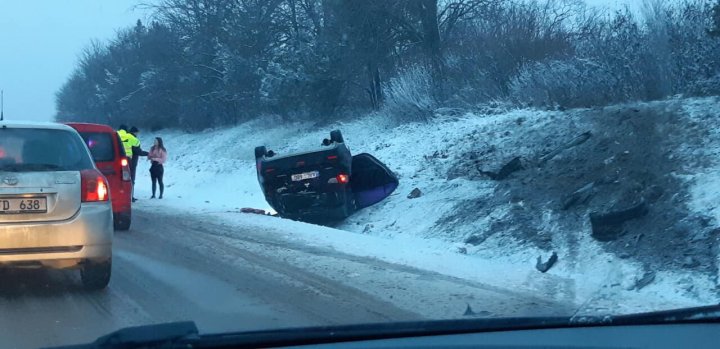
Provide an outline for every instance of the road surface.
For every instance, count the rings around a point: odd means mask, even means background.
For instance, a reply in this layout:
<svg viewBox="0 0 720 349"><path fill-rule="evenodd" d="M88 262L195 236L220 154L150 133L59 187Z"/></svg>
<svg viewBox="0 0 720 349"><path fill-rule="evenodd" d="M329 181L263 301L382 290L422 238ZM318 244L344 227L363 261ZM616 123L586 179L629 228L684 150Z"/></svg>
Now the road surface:
<svg viewBox="0 0 720 349"><path fill-rule="evenodd" d="M0 348L21 348L82 343L122 327L171 321L194 320L203 333L317 325L380 322L461 317L469 303L477 316L555 315L573 313L571 307L536 298L530 295L491 287L416 269L286 241L276 235L245 228L204 221L200 216L158 214L152 207L140 207L134 211L133 228L127 232L117 232L115 238L112 280L107 290L88 293L81 288L77 271L0 270Z"/></svg>

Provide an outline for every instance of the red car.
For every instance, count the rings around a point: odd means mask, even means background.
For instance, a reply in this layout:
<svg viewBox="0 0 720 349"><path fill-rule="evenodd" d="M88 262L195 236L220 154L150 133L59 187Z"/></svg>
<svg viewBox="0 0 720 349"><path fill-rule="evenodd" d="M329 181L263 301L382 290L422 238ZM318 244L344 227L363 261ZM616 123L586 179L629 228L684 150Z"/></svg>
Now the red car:
<svg viewBox="0 0 720 349"><path fill-rule="evenodd" d="M88 146L97 167L105 176L109 183L114 221L114 226L116 230L124 231L129 229L131 224L131 209L132 187L129 162L118 134L114 129L106 125L82 123L68 123L67 125L78 131Z"/></svg>

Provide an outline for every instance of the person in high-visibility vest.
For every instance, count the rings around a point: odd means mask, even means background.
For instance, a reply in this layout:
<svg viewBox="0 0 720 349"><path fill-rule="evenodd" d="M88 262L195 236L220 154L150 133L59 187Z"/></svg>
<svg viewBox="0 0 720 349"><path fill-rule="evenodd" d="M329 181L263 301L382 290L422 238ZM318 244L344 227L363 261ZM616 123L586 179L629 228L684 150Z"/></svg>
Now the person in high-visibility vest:
<svg viewBox="0 0 720 349"><path fill-rule="evenodd" d="M133 138L137 139L131 134L127 132L127 126L121 124L117 132L123 144L123 147L125 151L125 155L130 159L132 158L133 154L133 147L134 143Z"/></svg>
<svg viewBox="0 0 720 349"><path fill-rule="evenodd" d="M130 130L130 132L127 131L127 126L121 125L118 131L118 135L120 136L126 155L130 160L130 166L131 178L133 189L132 201L134 202L138 200L134 197L134 189L136 174L136 170L138 162L140 156L147 156L147 152L142 150L140 140L135 136L139 130L133 126Z"/></svg>

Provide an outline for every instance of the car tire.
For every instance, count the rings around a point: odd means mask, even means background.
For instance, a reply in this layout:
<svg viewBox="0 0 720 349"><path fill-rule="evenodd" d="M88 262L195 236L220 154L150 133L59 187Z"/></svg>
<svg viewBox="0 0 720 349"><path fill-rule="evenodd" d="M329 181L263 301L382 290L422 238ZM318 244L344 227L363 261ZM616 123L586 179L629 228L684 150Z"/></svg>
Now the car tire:
<svg viewBox="0 0 720 349"><path fill-rule="evenodd" d="M267 150L265 146L260 146L255 148L255 159L260 158L266 155L267 154Z"/></svg>
<svg viewBox="0 0 720 349"><path fill-rule="evenodd" d="M112 260L108 259L107 261L100 262L86 261L81 268L80 272L83 285L86 290L92 291L101 290L107 287L111 278Z"/></svg>
<svg viewBox="0 0 720 349"><path fill-rule="evenodd" d="M130 229L131 223L131 217L129 214L121 217L116 217L114 221L114 230L119 231L127 231Z"/></svg>
<svg viewBox="0 0 720 349"><path fill-rule="evenodd" d="M340 130L334 130L330 132L330 138L332 142L337 143L344 143L344 139Z"/></svg>

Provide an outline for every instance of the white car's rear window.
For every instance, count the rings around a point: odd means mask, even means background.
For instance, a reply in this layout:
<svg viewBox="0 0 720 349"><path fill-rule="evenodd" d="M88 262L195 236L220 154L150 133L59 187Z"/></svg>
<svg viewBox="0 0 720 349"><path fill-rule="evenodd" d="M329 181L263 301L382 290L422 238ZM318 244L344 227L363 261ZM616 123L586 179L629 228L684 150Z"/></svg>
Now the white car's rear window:
<svg viewBox="0 0 720 349"><path fill-rule="evenodd" d="M5 128L0 128L0 171L77 171L94 167L91 159L81 138L75 133L63 130L47 129Z"/></svg>

